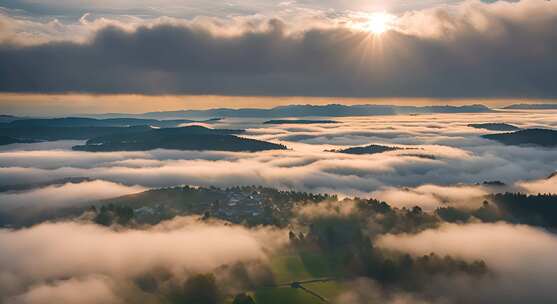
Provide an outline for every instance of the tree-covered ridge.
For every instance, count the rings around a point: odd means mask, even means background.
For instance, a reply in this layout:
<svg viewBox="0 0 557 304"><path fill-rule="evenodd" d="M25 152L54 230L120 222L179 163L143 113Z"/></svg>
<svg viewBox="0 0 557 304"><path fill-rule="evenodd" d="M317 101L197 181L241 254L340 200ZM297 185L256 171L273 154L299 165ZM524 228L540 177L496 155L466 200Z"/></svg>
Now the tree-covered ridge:
<svg viewBox="0 0 557 304"><path fill-rule="evenodd" d="M383 233L413 233L436 227L443 222L464 223L471 221L489 222L504 221L547 227L557 227L557 195L547 194L531 195L516 193L503 193L486 196L483 204L477 208L452 207L448 201L446 207L439 207L433 212L425 212L419 207L409 208L395 208L387 203L373 199L364 199L358 198L338 200L336 196L290 191L281 191L271 188L256 186L234 187L222 189L214 187L205 188L184 186L151 190L141 193L98 202L97 206L108 205L117 205L135 209L133 220L154 224L174 216L195 214L207 218L215 218L249 226L266 225L285 227L294 220L303 222L305 218L304 214L299 212L300 208L318 206L324 202L335 212L347 207L354 206L350 213L353 219L359 221L374 220L374 234Z"/></svg>
<svg viewBox="0 0 557 304"><path fill-rule="evenodd" d="M476 209L464 209L447 206L436 209L435 213L444 221L456 223L464 223L473 219L488 222L504 221L512 223L524 224L549 228L557 228L557 195L551 194L542 194L532 195L520 193L512 193L511 192L488 195L482 206Z"/></svg>
<svg viewBox="0 0 557 304"><path fill-rule="evenodd" d="M501 213L501 217L505 219L506 221L553 228L557 228L557 196L552 194L545 194L529 195L521 193L503 193L490 196L490 198L497 206Z"/></svg>
<svg viewBox="0 0 557 304"><path fill-rule="evenodd" d="M394 147L390 146L385 146L381 145L371 144L371 145L355 147L346 148L344 149L328 150L325 152L331 152L349 154L361 155L366 154L375 154L392 151L401 150L406 150L407 148Z"/></svg>
<svg viewBox="0 0 557 304"><path fill-rule="evenodd" d="M87 211L89 218L98 223L109 226L115 224L130 226L147 224L151 225L179 216L196 215L206 219L217 219L251 227L261 225L285 228L293 222L303 222L306 216L298 211L311 207L322 208L322 204L328 204L328 208L336 212L349 207L352 218L359 221L373 220L373 234L382 233L413 233L436 227L444 222L456 223L505 221L551 228L557 228L557 195L549 194L530 195L518 193L506 193L487 195L483 204L476 208L455 207L450 203L431 212L425 212L419 207L409 208L395 208L388 203L370 199L355 198L340 200L334 195L280 190L258 186L239 186L226 188L181 186L148 190L144 192L91 203L92 208L78 207L54 210L29 217L16 218L12 216L0 214L0 225L13 227L28 226L44 221L74 218Z"/></svg>
<svg viewBox="0 0 557 304"><path fill-rule="evenodd" d="M225 130L213 129L197 126L190 126L190 127L155 129L149 129L144 131L124 134L114 134L93 138L87 141L85 145L73 146L74 150L95 152L120 151L141 151L157 149L196 150L227 151L248 151L283 150L288 148L284 145L230 135L239 132L235 130Z"/></svg>
<svg viewBox="0 0 557 304"><path fill-rule="evenodd" d="M44 182L30 183L24 183L4 185L0 185L0 192L9 192L30 190L36 188L43 188L48 186L63 185L69 183L73 183L73 184L90 181L94 181L96 179L84 177L68 177L66 178L57 179Z"/></svg>
<svg viewBox="0 0 557 304"><path fill-rule="evenodd" d="M346 105L338 104L316 105L305 104L307 105L294 105L278 106L270 109L248 108L233 109L227 108L223 108L203 110L189 110L142 113L142 117L155 117L159 118L172 117L183 117L187 118L196 117L261 117L268 118L303 117L337 117L360 116L411 114L444 113L489 113L494 111L487 106L478 104L458 106L443 105L421 106L405 106L383 105L368 104L358 105Z"/></svg>
<svg viewBox="0 0 557 304"><path fill-rule="evenodd" d="M316 271L315 275L325 275L335 277L354 277L359 276L371 278L384 285L409 290L419 290L427 286L427 282L437 275L462 275L481 276L487 273L487 265L481 261L467 262L447 256L443 257L433 253L417 257L384 250L374 245L374 239L376 235L368 227L373 220L366 220L362 217L351 215L330 214L325 216L314 218L300 229L307 229L307 234L290 232L290 239L296 251L307 257L319 257L322 264ZM417 209L409 211L405 216L412 216L416 219L423 216Z"/></svg>
<svg viewBox="0 0 557 304"><path fill-rule="evenodd" d="M550 104L546 103L546 104L541 103L543 104L514 104L504 107L504 109L523 110L553 110L557 109L557 104Z"/></svg>
<svg viewBox="0 0 557 304"><path fill-rule="evenodd" d="M249 226L268 225L283 227L287 226L294 214L295 207L299 204L315 204L323 201L336 200L336 196L292 191L281 191L276 189L257 186L241 186L227 188L207 187L196 187L184 186L149 190L139 194L135 194L98 202L96 206L122 206L134 210L134 218L135 222L154 224L181 215L199 215L205 218L215 218ZM119 221L118 217L109 224Z"/></svg>
<svg viewBox="0 0 557 304"><path fill-rule="evenodd" d="M300 119L279 119L275 120L268 120L262 123L265 124L331 124L338 123L337 121L331 120L320 120Z"/></svg>
<svg viewBox="0 0 557 304"><path fill-rule="evenodd" d="M32 140L28 140L20 139L8 136L1 136L0 134L0 145L5 145L17 143L28 143L35 142Z"/></svg>
<svg viewBox="0 0 557 304"><path fill-rule="evenodd" d="M174 128L155 128L145 125L138 125L124 126L120 123L134 123L134 119L120 119L92 120L96 123L89 123L90 119L78 118L73 119L68 118L46 123L41 120L18 120L0 127L0 144L25 143L39 141L70 140L87 140L86 144L74 146L74 150L95 152L106 151L142 151L156 149L198 150L225 151L248 151L283 150L288 148L284 145L258 140L235 136L244 132L244 130L212 129L200 126L190 126ZM110 126L114 121L117 126ZM138 120L142 123L147 121ZM172 124L178 123L175 120Z"/></svg>
<svg viewBox="0 0 557 304"><path fill-rule="evenodd" d="M548 129L526 129L508 133L489 134L483 135L481 137L488 139L496 141L506 145L535 145L545 147L553 147L557 146L557 131Z"/></svg>
<svg viewBox="0 0 557 304"><path fill-rule="evenodd" d="M101 119L82 117L64 117L62 118L42 118L18 119L10 122L3 125L3 127L21 127L25 128L34 127L119 127L142 126L167 127L176 127L182 124L191 123L197 121L184 119L162 120L153 119L131 118L111 118Z"/></svg>
<svg viewBox="0 0 557 304"><path fill-rule="evenodd" d="M29 127L0 127L0 135L9 136L20 140L39 141L72 140L85 140L96 137L114 134L121 134L141 132L151 129L147 126L117 127L107 127L103 126L97 127L62 127L37 126Z"/></svg>
<svg viewBox="0 0 557 304"><path fill-rule="evenodd" d="M474 124L470 124L467 126L479 129L484 129L494 131L513 131L520 130L520 128L510 124L504 123L478 123Z"/></svg>
<svg viewBox="0 0 557 304"><path fill-rule="evenodd" d="M385 287L412 292L419 292L427 289L431 281L441 277L478 279L490 274L489 265L480 260L466 261L455 257L438 255L434 253L418 256L383 249L375 245L375 238L386 233L414 233L435 227L441 223L439 218L416 207L411 209L390 207L387 203L371 199L339 200L333 196L277 190L259 187L205 188L179 187L147 191L150 200L169 201L178 201L182 198L198 202L208 199L227 199L222 196L225 192L246 195L246 200L266 197L274 209L288 209L288 222L281 226L289 236L289 241L280 251L270 253L272 264L242 264L226 265L211 273L198 273L181 282L168 284L164 282L165 275L154 275L141 280L148 282L171 303L244 303L321 303L314 297L290 299L293 293L283 293L294 290L278 288L285 282L285 275L294 280L303 279L305 275L311 278L327 278L331 283L318 286L317 293L322 296L335 295L335 289L347 289L356 278L368 278ZM95 222L104 225L133 225L133 220L128 217L133 211L133 200L141 206L141 199L135 195L104 202L105 206L88 211L96 213ZM213 218L219 218L219 214L199 208L199 221L211 223ZM230 276L237 278L236 289L222 284L222 279ZM200 204L210 209L215 208L215 204ZM316 208L311 212L305 213L304 208ZM106 217L112 217L111 223L103 222Z"/></svg>
<svg viewBox="0 0 557 304"><path fill-rule="evenodd" d="M423 294L427 294L432 282L439 279L467 279L476 280L491 277L490 265L481 260L468 260L434 253L411 255L381 247L377 240L388 234L414 234L441 227L449 223L508 222L556 228L557 196L547 194L531 195L515 193L503 193L486 196L483 204L476 208L457 207L449 202L432 212L426 212L419 207L398 208L380 200L359 198L341 199L333 195L280 190L258 186L241 186L225 188L181 186L148 190L144 192L96 202L89 207L78 210L71 210L50 218L41 218L41 221L75 220L109 227L108 229L131 231L145 229L177 217L188 216L191 221L205 225L241 225L248 229L270 229L281 232L289 241L278 251L269 253L269 263L223 265L211 273L191 273L185 280L177 281L164 269L134 279L134 283L142 290L158 297L164 303L214 303L219 304L242 303L277 303L269 299L276 298L289 303L319 303L318 299L309 295L294 299L297 291L283 292L279 283L316 278L326 278L329 282L317 284L317 292L324 297L331 297L348 288L354 279L365 278L377 283L383 288ZM231 277L235 278L234 289L227 285Z"/></svg>

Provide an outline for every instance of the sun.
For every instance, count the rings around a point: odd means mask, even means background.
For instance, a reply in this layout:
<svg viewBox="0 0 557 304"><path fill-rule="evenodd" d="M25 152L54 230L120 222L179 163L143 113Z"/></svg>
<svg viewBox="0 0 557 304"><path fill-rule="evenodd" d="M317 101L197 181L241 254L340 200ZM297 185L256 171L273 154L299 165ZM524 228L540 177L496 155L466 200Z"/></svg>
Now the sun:
<svg viewBox="0 0 557 304"><path fill-rule="evenodd" d="M389 30L393 21L394 17L386 13L374 13L369 16L368 20L364 26L368 31L376 35L380 35Z"/></svg>

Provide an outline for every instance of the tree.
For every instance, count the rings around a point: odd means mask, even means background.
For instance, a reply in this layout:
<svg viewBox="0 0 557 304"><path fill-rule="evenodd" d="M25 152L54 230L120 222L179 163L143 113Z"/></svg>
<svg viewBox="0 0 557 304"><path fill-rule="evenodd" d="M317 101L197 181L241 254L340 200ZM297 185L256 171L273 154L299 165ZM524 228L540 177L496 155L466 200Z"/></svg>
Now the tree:
<svg viewBox="0 0 557 304"><path fill-rule="evenodd" d="M210 274L199 274L191 277L186 280L180 293L175 298L174 303L185 304L216 304L220 302L220 293L214 275Z"/></svg>
<svg viewBox="0 0 557 304"><path fill-rule="evenodd" d="M255 304L255 302L251 296L245 293L241 293L241 294L236 295L232 303L233 304Z"/></svg>

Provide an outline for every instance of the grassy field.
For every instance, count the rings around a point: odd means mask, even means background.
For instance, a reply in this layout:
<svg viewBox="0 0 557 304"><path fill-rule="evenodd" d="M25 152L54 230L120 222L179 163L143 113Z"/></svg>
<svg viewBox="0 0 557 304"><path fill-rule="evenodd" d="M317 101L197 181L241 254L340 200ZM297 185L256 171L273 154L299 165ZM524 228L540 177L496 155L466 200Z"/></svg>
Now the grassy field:
<svg viewBox="0 0 557 304"><path fill-rule="evenodd" d="M277 284L316 278L334 276L335 274L330 268L325 258L321 255L313 253L306 252L301 254L295 253L288 253L276 256L272 260L271 266ZM255 299L257 304L282 304L286 303L293 304L312 304L323 303L321 300L301 290L288 287L280 288L268 287L270 288L261 288L255 291ZM342 283L333 281L328 282L322 282L303 285L328 299L332 299L339 295L344 289Z"/></svg>

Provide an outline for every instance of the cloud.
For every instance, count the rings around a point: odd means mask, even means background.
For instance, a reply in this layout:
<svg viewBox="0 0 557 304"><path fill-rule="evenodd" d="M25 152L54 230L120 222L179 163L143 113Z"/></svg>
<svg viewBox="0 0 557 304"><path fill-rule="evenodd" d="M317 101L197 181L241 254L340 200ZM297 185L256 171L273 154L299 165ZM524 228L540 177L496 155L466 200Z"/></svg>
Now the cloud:
<svg viewBox="0 0 557 304"><path fill-rule="evenodd" d="M395 0L388 3L378 0L365 1L361 0L351 0L347 1L329 0L324 1L310 0L286 1L255 0L231 1L225 4L215 3L209 3L197 0L144 0L140 1L126 0L103 2L88 0L59 1L53 0L44 0L39 3L31 1L3 0L4 7L30 12L34 15L48 16L53 15L73 17L82 22L87 21L90 15L111 16L127 15L156 17L160 16L193 17L200 15L204 15L224 17L232 15L264 15L281 13L281 10L289 11L298 10L333 10L339 14L347 10L356 11L373 11L380 10L397 11L415 8L431 7L437 5L439 1L425 0L416 0L411 3L403 0ZM448 0L444 2L457 2L460 0ZM92 13L82 13L86 11Z"/></svg>
<svg viewBox="0 0 557 304"><path fill-rule="evenodd" d="M303 220L309 219L309 220L317 218L328 217L343 217L351 215L356 213L357 209L356 202L352 200L343 200L339 202L337 201L329 201L321 202L317 204L309 204L300 206L295 209L295 214Z"/></svg>
<svg viewBox="0 0 557 304"><path fill-rule="evenodd" d="M531 194L548 193L557 194L557 175L550 178L541 179L537 180L525 181L521 181L517 183L517 186L527 191L526 192Z"/></svg>
<svg viewBox="0 0 557 304"><path fill-rule="evenodd" d="M433 252L469 260L483 259L496 276L476 283L461 281L446 282L446 285L440 282L432 284L437 293L445 293L455 298L461 297L461 302L486 303L500 302L511 303L520 303L524 301L539 303L551 303L557 301L557 295L554 290L553 282L557 279L557 268L553 262L554 254L557 249L557 236L544 230L523 225L513 225L500 222L493 224L469 224L463 225L445 224L438 229L424 231L414 235L386 235L379 238L376 243L380 247L421 255Z"/></svg>
<svg viewBox="0 0 557 304"><path fill-rule="evenodd" d="M468 209L478 208L484 200L489 191L481 186L467 186L465 185L455 186L423 185L415 188L387 188L372 192L371 196L377 199L388 202L390 205L401 208L403 207L410 208L415 206L419 206L426 211L431 212L437 208L445 206L462 207Z"/></svg>
<svg viewBox="0 0 557 304"><path fill-rule="evenodd" d="M51 149L47 148L42 150L21 151L21 150L1 152L0 161L1 164L9 164L13 166L30 167L49 169L62 167L66 166L71 167L89 168L102 163L131 160L146 155L143 153L129 152L107 153L99 154L83 153L75 151L58 149Z"/></svg>
<svg viewBox="0 0 557 304"><path fill-rule="evenodd" d="M40 285L32 288L24 294L9 299L7 303L12 304L47 304L56 302L61 303L79 303L90 304L101 303L114 304L121 303L121 299L119 299L111 287L109 279L102 277L90 277L83 279L71 279L49 284ZM83 295L95 295L89 297Z"/></svg>
<svg viewBox="0 0 557 304"><path fill-rule="evenodd" d="M100 180L75 183L68 183L37 188L28 191L0 193L0 210L10 212L14 212L20 215L23 213L38 213L45 210L52 209L83 206L89 203L104 199L136 193L146 190L146 188L139 186L128 186Z"/></svg>
<svg viewBox="0 0 557 304"><path fill-rule="evenodd" d="M357 304L376 303L399 304L415 304L448 303L445 301L429 301L421 298L417 295L411 293L398 291L392 292L387 292L384 290L373 281L365 278L360 278L349 282L346 291L341 293L334 301L333 303L340 304Z"/></svg>
<svg viewBox="0 0 557 304"><path fill-rule="evenodd" d="M137 152L93 153L68 150L71 144L58 142L3 147L0 153L0 185L47 181L64 177L81 176L104 179L90 182L44 187L16 193L0 193L0 204L61 207L86 204L90 200L130 193L146 188L182 184L227 186L256 184L300 191L329 192L343 196L376 196L396 206L410 205L414 200L430 210L447 202L473 206L482 195L493 190L473 184L487 180L501 180L518 189L551 191L554 178L543 180L557 165L555 149L504 146L477 137L487 131L466 127L471 122L508 122L524 127L538 125L549 128L557 126L554 113L520 113L499 112L474 116L458 114L353 118L340 118L334 129L321 125L290 127L275 126L269 127L249 121L248 137L275 140L283 136L303 134L309 139L287 143L293 150L244 153L158 150ZM150 297L137 286L136 280L147 274L169 273L172 278L185 279L192 273L219 270L223 264L266 260L268 253L281 246L288 234L283 231L256 228L252 230L218 223L202 223L190 218L181 218L144 230L117 230L79 223L46 223L26 229L0 231L0 302L31 304L59 302L72 303L76 294L94 295L98 301L90 298L80 299L80 303L152 302ZM484 259L494 275L474 282L461 277L432 280L430 289L421 294L387 294L377 296L365 291L374 288L371 282L356 283L357 287L342 296L343 304L373 299L388 303L429 303L430 297L446 299L442 303L470 303L517 302L552 303L556 301L553 285L557 271L552 262L557 246L555 235L541 229L499 223L495 224L444 225L438 230L430 230L414 235L389 235L378 238L377 245L416 254L427 254L432 251L470 260ZM322 151L353 145L372 143L399 145L413 149L370 155L350 155ZM301 216L351 215L354 205L349 201L342 205L325 203L296 210ZM386 133L390 136L374 137L368 134Z"/></svg>
<svg viewBox="0 0 557 304"><path fill-rule="evenodd" d="M466 198L471 198L470 205L475 203L482 193L494 191L523 190L516 182L522 183L548 176L557 165L557 155L552 148L506 146L480 138L487 131L466 127L471 122L508 122L524 127L539 126L553 129L557 124L553 113L520 113L497 112L473 117L463 114L340 118L334 129L324 125L302 126L298 127L262 125L256 121L240 122L233 120L225 120L220 127L231 128L248 127L246 136L286 144L291 150L254 153L160 150L133 152L94 153L69 150L70 144L62 143L20 145L0 151L0 185L42 182L68 177L89 177L131 186L158 187L187 184L201 186L259 185L300 191L325 192L349 197L356 196L366 197L377 196L397 205L420 204L433 208L445 201L465 203ZM412 149L370 155L352 155L322 151L366 144L394 145ZM493 180L505 182L509 187L493 189L466 186ZM303 134L309 139L302 141L285 141L282 137ZM364 135L369 130L378 133L392 133L387 137L377 138ZM539 189L547 193L546 184L540 184ZM467 194L458 198L460 190L466 190ZM418 188L424 185L438 185L429 187Z"/></svg>
<svg viewBox="0 0 557 304"><path fill-rule="evenodd" d="M379 96L416 97L556 97L557 93L552 73L557 67L553 54L557 51L556 27L557 23L557 4L553 1L524 0L520 2L488 4L468 1L454 7L408 13L400 18L400 26L378 38L334 21L334 27L313 26L316 20L333 22L325 16L309 19L305 26L290 28L288 20L266 19L253 28L242 26L240 32L230 35L217 34L226 25L217 28L168 19L145 25L140 22L131 26L110 24L100 28L88 42L53 42L28 46L21 46L5 43L0 46L0 70L12 72L0 74L0 90L6 92L60 92L241 95L375 97ZM435 33L424 33L425 29L432 29ZM348 20L357 20L348 15Z"/></svg>
<svg viewBox="0 0 557 304"><path fill-rule="evenodd" d="M221 266L242 262L258 261L265 262L268 250L275 250L287 240L287 234L282 231L262 228L252 229L215 223L200 222L192 218L178 218L168 222L164 222L145 230L115 230L90 224L81 224L72 222L56 223L45 223L30 228L17 230L0 229L0 248L3 253L0 259L0 299L14 301L14 303L50 303L54 300L66 299L73 304L77 291L89 288L88 292L80 293L81 297L79 303L106 303L118 298L118 291L135 288L134 279L167 271L171 278L183 279L194 273L210 272Z"/></svg>

